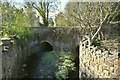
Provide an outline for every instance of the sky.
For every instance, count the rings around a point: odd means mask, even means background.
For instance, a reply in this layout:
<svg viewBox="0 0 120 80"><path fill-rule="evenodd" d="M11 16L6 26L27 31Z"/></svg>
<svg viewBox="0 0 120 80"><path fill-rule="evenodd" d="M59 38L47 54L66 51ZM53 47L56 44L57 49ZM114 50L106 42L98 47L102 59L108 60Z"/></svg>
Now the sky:
<svg viewBox="0 0 120 80"><path fill-rule="evenodd" d="M3 0L6 1L10 2L14 4L18 7L20 7L24 5L24 1L29 1L36 2L41 0ZM66 3L70 0L57 0L61 2L60 8L62 12L64 10ZM47 0L49 1L51 0Z"/></svg>
<svg viewBox="0 0 120 80"><path fill-rule="evenodd" d="M54 12L50 12L49 14L49 18L50 17L54 19L55 19L55 17L59 12L63 12L65 7L65 6L69 0L56 0L60 2L60 6L58 7L59 9L59 11ZM26 1L27 2L28 1L37 2L41 0L4 0L5 1L10 2L10 3L15 5L15 6L19 8L19 7L23 7L24 6L24 2ZM36 14L37 12L36 16L40 15L39 14L37 11ZM47 0L49 1L51 0ZM41 18L40 19L41 21Z"/></svg>

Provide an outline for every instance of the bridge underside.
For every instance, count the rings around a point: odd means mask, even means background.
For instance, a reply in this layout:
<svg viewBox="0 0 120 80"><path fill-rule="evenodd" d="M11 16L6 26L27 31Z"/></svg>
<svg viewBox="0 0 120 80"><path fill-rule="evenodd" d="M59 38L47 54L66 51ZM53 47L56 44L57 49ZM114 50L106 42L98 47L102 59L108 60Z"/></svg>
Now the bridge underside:
<svg viewBox="0 0 120 80"><path fill-rule="evenodd" d="M42 41L44 42L41 42L40 46L43 51L53 51L53 48L50 42Z"/></svg>

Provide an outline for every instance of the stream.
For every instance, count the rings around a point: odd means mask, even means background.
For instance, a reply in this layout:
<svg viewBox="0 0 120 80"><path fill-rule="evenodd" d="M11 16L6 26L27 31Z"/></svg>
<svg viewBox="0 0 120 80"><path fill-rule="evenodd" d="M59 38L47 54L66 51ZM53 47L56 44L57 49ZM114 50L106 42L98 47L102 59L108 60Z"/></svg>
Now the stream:
<svg viewBox="0 0 120 80"><path fill-rule="evenodd" d="M49 53L53 51L46 51L48 52L42 51L39 52L34 54L33 54L27 58L28 59L24 62L19 70L18 76L19 75L18 77L21 78L38 78L36 79L44 78L45 80L45 78L49 79L56 80L55 75L56 70L57 72L57 67L56 67L53 65L51 65L56 63L51 63L51 61L49 61L45 62L45 58L47 60L49 57L49 56L46 55L51 54ZM74 78L74 80L78 80L78 73L79 75L78 70L77 68L77 72L72 72L67 76ZM54 58L50 60L52 60L52 62L54 62ZM79 66L77 64L79 63L75 63L77 65L75 66ZM50 57L54 57L55 56L50 56Z"/></svg>

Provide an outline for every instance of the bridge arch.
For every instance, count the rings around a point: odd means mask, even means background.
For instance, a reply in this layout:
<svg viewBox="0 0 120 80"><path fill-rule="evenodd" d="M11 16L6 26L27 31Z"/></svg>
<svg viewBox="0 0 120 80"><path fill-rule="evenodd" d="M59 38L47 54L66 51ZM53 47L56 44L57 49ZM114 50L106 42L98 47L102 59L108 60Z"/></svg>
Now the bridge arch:
<svg viewBox="0 0 120 80"><path fill-rule="evenodd" d="M40 42L40 46L42 50L47 51L53 51L53 47L51 43L49 41L45 40L44 40Z"/></svg>

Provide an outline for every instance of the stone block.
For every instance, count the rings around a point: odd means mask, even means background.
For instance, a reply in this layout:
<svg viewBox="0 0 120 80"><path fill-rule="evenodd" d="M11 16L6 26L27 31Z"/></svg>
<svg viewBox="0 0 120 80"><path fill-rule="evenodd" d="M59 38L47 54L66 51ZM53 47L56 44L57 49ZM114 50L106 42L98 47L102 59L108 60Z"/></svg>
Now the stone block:
<svg viewBox="0 0 120 80"><path fill-rule="evenodd" d="M110 70L110 74L112 74L114 71L114 67L110 67L109 72Z"/></svg>
<svg viewBox="0 0 120 80"><path fill-rule="evenodd" d="M104 58L107 58L108 56L108 51L105 51L102 53Z"/></svg>
<svg viewBox="0 0 120 80"><path fill-rule="evenodd" d="M98 55L102 54L101 53L101 50L97 50L96 53Z"/></svg>
<svg viewBox="0 0 120 80"><path fill-rule="evenodd" d="M99 72L102 72L102 67L103 66L99 65L99 70L98 68Z"/></svg>
<svg viewBox="0 0 120 80"><path fill-rule="evenodd" d="M118 78L118 75L114 73L113 72L110 76L110 78Z"/></svg>
<svg viewBox="0 0 120 80"><path fill-rule="evenodd" d="M118 75L120 75L120 66L118 66Z"/></svg>
<svg viewBox="0 0 120 80"><path fill-rule="evenodd" d="M84 58L82 62L85 63L85 59Z"/></svg>
<svg viewBox="0 0 120 80"><path fill-rule="evenodd" d="M115 66L116 65L118 65L118 61L120 60L116 59L114 61Z"/></svg>
<svg viewBox="0 0 120 80"><path fill-rule="evenodd" d="M93 51L92 56L95 56L95 52L94 53Z"/></svg>
<svg viewBox="0 0 120 80"><path fill-rule="evenodd" d="M85 67L80 67L81 72L82 71L85 71Z"/></svg>
<svg viewBox="0 0 120 80"><path fill-rule="evenodd" d="M100 64L104 63L104 58L100 58Z"/></svg>
<svg viewBox="0 0 120 80"><path fill-rule="evenodd" d="M82 63L80 63L80 67L84 67L84 64Z"/></svg>
<svg viewBox="0 0 120 80"><path fill-rule="evenodd" d="M119 51L117 50L113 56L116 58L119 58L118 53L119 55Z"/></svg>
<svg viewBox="0 0 120 80"><path fill-rule="evenodd" d="M114 69L117 69L118 71L118 65L114 65Z"/></svg>
<svg viewBox="0 0 120 80"><path fill-rule="evenodd" d="M115 68L114 69L113 73L118 74L118 68L113 67Z"/></svg>
<svg viewBox="0 0 120 80"><path fill-rule="evenodd" d="M110 61L106 60L105 59L105 64L110 66L111 67L115 66L113 65L115 64Z"/></svg>
<svg viewBox="0 0 120 80"><path fill-rule="evenodd" d="M96 56L93 56L94 60L95 62L96 60Z"/></svg>
<svg viewBox="0 0 120 80"><path fill-rule="evenodd" d="M11 38L3 38L1 39L2 41L4 46L6 46L10 44L11 42Z"/></svg>
<svg viewBox="0 0 120 80"><path fill-rule="evenodd" d="M87 66L85 69L88 74L89 70Z"/></svg>
<svg viewBox="0 0 120 80"><path fill-rule="evenodd" d="M94 71L94 77L97 78L98 78L99 74L97 70L95 73Z"/></svg>
<svg viewBox="0 0 120 80"><path fill-rule="evenodd" d="M94 67L90 66L91 73L92 72L94 71Z"/></svg>
<svg viewBox="0 0 120 80"><path fill-rule="evenodd" d="M101 65L102 67L106 65L105 63L101 63Z"/></svg>
<svg viewBox="0 0 120 80"><path fill-rule="evenodd" d="M94 60L91 56L90 61L92 61L93 63Z"/></svg>
<svg viewBox="0 0 120 80"><path fill-rule="evenodd" d="M104 77L104 73L100 73L99 78L104 78L103 75Z"/></svg>
<svg viewBox="0 0 120 80"><path fill-rule="evenodd" d="M100 59L99 58L96 60L97 64L100 64Z"/></svg>
<svg viewBox="0 0 120 80"><path fill-rule="evenodd" d="M90 52L91 54L95 51L91 49Z"/></svg>
<svg viewBox="0 0 120 80"><path fill-rule="evenodd" d="M109 72L108 70L103 70L104 76L104 78L108 78Z"/></svg>
<svg viewBox="0 0 120 80"><path fill-rule="evenodd" d="M89 66L89 62L87 62L86 64L87 68Z"/></svg>
<svg viewBox="0 0 120 80"><path fill-rule="evenodd" d="M108 70L111 68L107 65L106 64L103 68L103 69Z"/></svg>
<svg viewBox="0 0 120 80"><path fill-rule="evenodd" d="M98 65L95 65L94 68L94 74L98 74Z"/></svg>
<svg viewBox="0 0 120 80"><path fill-rule="evenodd" d="M91 62L90 64L93 68L95 66L94 62Z"/></svg>

